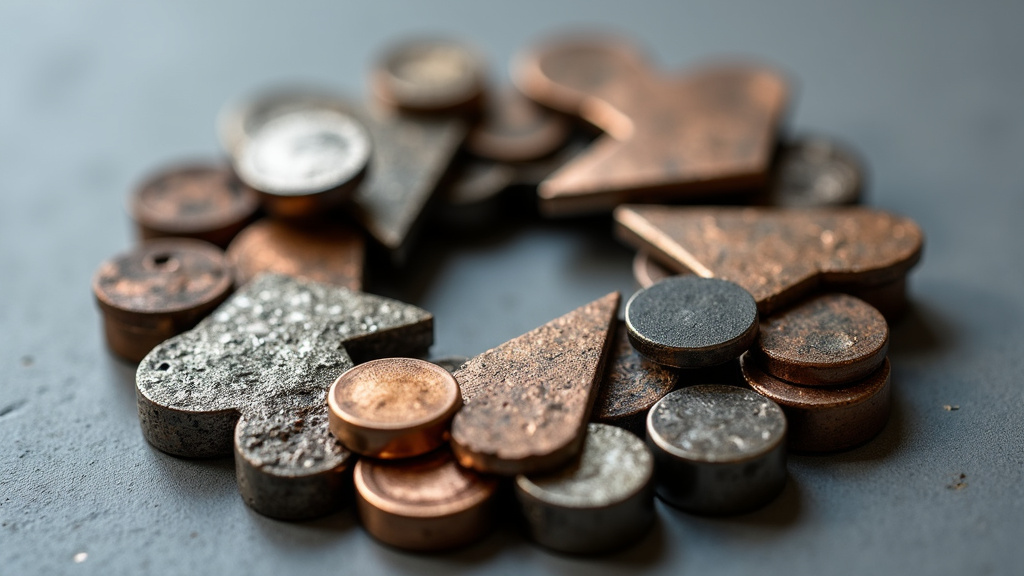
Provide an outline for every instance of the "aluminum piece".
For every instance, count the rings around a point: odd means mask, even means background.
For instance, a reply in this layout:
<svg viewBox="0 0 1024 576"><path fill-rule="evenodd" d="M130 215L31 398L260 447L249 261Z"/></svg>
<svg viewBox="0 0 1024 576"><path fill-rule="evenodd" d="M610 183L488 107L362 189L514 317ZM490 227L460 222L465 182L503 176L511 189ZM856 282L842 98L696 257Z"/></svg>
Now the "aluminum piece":
<svg viewBox="0 0 1024 576"><path fill-rule="evenodd" d="M921 257L924 239L921 229L912 220L883 211L859 207L803 209L743 208L702 208L630 205L615 210L616 232L620 239L638 249L643 249L677 272L689 270L700 276L730 280L746 288L754 297L762 314L767 315L820 289L856 292L884 286L897 286Z"/></svg>
<svg viewBox="0 0 1024 576"><path fill-rule="evenodd" d="M241 285L266 272L289 275L318 282L344 287L356 291L361 290L363 281L365 250L365 242L361 233L345 225L307 222L300 225L273 219L264 219L247 226L228 247L227 255L234 268L237 282Z"/></svg>
<svg viewBox="0 0 1024 576"><path fill-rule="evenodd" d="M620 40L599 36L561 37L534 47L521 56L514 77L518 88L535 102L582 118L606 131L588 150L545 180L538 189L541 211L551 216L607 211L624 202L649 202L701 198L749 189L766 184L777 132L788 100L786 81L775 70L753 63L717 62L695 69L684 76L664 77L654 70L637 49Z"/></svg>
<svg viewBox="0 0 1024 576"><path fill-rule="evenodd" d="M527 333L473 358L456 371L455 376L461 386L465 406L454 418L452 426L452 448L461 465L484 472L509 475L553 469L572 459L579 453L606 359L612 347L614 323L621 296L613 292Z"/></svg>
<svg viewBox="0 0 1024 576"><path fill-rule="evenodd" d="M483 58L472 48L451 39L413 39L389 47L375 67L371 80L372 91L376 98L390 107L406 111L432 113L472 113L478 110L482 99L486 73Z"/></svg>
<svg viewBox="0 0 1024 576"><path fill-rule="evenodd" d="M885 359L889 344L889 331L887 322L880 312L861 300L844 294L825 294L811 299L774 315L762 322L758 342L754 348L761 366L772 376L797 384L808 386L823 386L836 385L862 379L877 369Z"/></svg>
<svg viewBox="0 0 1024 576"><path fill-rule="evenodd" d="M808 136L783 144L778 152L771 178L764 195L763 201L766 205L784 207L822 207L859 204L863 186L863 164L855 153L846 146L831 139L820 136Z"/></svg>
<svg viewBox="0 0 1024 576"><path fill-rule="evenodd" d="M239 231L254 218L260 206L259 197L255 191L241 182L228 165L211 162L193 162L166 167L148 177L133 193L129 202L129 211L137 226L139 237L143 240L166 237L181 237L207 241L224 248Z"/></svg>
<svg viewBox="0 0 1024 576"><path fill-rule="evenodd" d="M635 293L626 304L625 317L630 343L645 357L657 363L678 368L703 368L725 363L740 356L756 342L758 331L758 310L753 298L743 287L728 281L688 275L667 278L652 286Z"/></svg>
<svg viewBox="0 0 1024 576"><path fill-rule="evenodd" d="M374 538L391 546L414 551L435 551L451 549L472 543L488 533L494 521L494 498L498 485L497 480L460 467L447 449L441 449L418 458L386 461L363 459L356 463L353 480L359 516L364 527Z"/></svg>
<svg viewBox="0 0 1024 576"><path fill-rule="evenodd" d="M613 348L600 385L591 420L624 428L640 436L644 434L647 411L659 400L675 388L679 381L679 373L648 360L638 353L629 341L627 329L623 322L618 322Z"/></svg>
<svg viewBox="0 0 1024 576"><path fill-rule="evenodd" d="M752 355L748 353L741 358L741 366L744 378L755 391L780 405L785 413L790 426L789 449L800 452L834 452L858 446L874 438L886 426L891 407L891 368L887 358L877 370L864 379L836 387L812 387L800 386L778 379L764 372Z"/></svg>
<svg viewBox="0 0 1024 576"><path fill-rule="evenodd" d="M242 497L248 505L263 515L284 520L300 520L326 515L340 508L347 502L354 456L329 433L326 404L287 409L262 409L241 417L236 425L234 441L236 476Z"/></svg>
<svg viewBox="0 0 1024 576"><path fill-rule="evenodd" d="M670 504L688 512L712 515L737 514L761 507L780 493L786 481L786 453L787 419L780 407L771 401L747 389L722 385L697 385L678 390L668 395L650 410L647 425L647 441L656 461L656 488L658 496Z"/></svg>
<svg viewBox="0 0 1024 576"><path fill-rule="evenodd" d="M579 554L598 554L611 552L633 543L646 534L654 520L653 485L654 459L643 441L630 432L613 426L592 423L588 425L587 434L579 459L558 470L543 474L518 475L515 479L515 493L533 540L556 551Z"/></svg>
<svg viewBox="0 0 1024 576"><path fill-rule="evenodd" d="M460 390L455 378L445 369L429 362L410 358L384 358L360 364L343 373L332 385L327 396L331 433L349 449L361 455L385 459L407 458L423 454L437 448L446 442L452 417L462 405Z"/></svg>
<svg viewBox="0 0 1024 576"><path fill-rule="evenodd" d="M96 271L92 280L92 290L98 306L103 314L104 331L108 347L113 353L132 362L138 362L152 349L164 340L191 328L229 296L232 286L230 269L222 251L214 245L198 240L180 238L152 240L103 262Z"/></svg>

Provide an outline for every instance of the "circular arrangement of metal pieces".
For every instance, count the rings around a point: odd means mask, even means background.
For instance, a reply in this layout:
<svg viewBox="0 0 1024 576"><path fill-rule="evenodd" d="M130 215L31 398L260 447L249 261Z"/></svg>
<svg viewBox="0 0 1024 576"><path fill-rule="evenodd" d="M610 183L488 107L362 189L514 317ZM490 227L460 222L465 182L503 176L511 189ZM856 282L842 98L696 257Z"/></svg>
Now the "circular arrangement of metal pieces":
<svg viewBox="0 0 1024 576"><path fill-rule="evenodd" d="M646 251L640 250L635 254L632 265L632 269L635 281L643 288L648 288L653 285L668 277L687 274L685 273L675 273L670 270L652 258Z"/></svg>
<svg viewBox="0 0 1024 576"><path fill-rule="evenodd" d="M463 404L459 386L452 374L437 364L410 358L385 358L358 364L341 375L329 389L328 398L331 432L350 450L362 455L386 459L408 458L429 452L445 443L452 418Z"/></svg>
<svg viewBox="0 0 1024 576"><path fill-rule="evenodd" d="M776 497L784 486L786 478L786 451L787 419L780 407L770 400L747 389L723 385L697 385L675 391L665 397L650 410L647 423L647 441L655 457L657 473L656 488L658 496L672 505L689 512L712 515L736 514L760 507Z"/></svg>
<svg viewBox="0 0 1024 576"><path fill-rule="evenodd" d="M570 124L566 118L541 107L526 98L515 89L505 88L497 93L485 106L483 117L470 132L465 143L466 150L476 157L499 162L525 162L539 159L554 153L564 145L570 136Z"/></svg>
<svg viewBox="0 0 1024 576"><path fill-rule="evenodd" d="M228 165L208 163L191 163L166 168L150 176L134 191L129 202L129 211L139 230L139 236L143 239L166 237L184 237L207 241L224 248L240 230L253 219L260 206L259 197L255 191L241 182Z"/></svg>
<svg viewBox="0 0 1024 576"><path fill-rule="evenodd" d="M438 551L466 545L484 536L491 529L493 499L498 487L497 480L460 467L446 448L414 459L400 460L382 460L360 459L354 468L353 481L356 493L357 510L364 528L377 540L399 548L417 551Z"/></svg>
<svg viewBox="0 0 1024 576"><path fill-rule="evenodd" d="M829 386L862 379L876 370L885 359L889 344L888 324L880 312L860 299L844 294L835 293L818 296L772 316L761 323L759 341L754 349L763 369L772 376L794 383L807 386Z"/></svg>
<svg viewBox="0 0 1024 576"><path fill-rule="evenodd" d="M660 364L681 368L696 368L713 366L737 358L755 342L758 334L758 317L757 306L751 294L738 285L728 281L688 275L667 278L634 294L626 304L625 316L630 342L644 356Z"/></svg>
<svg viewBox="0 0 1024 576"><path fill-rule="evenodd" d="M247 226L228 246L227 255L234 268L236 280L239 285L247 283L260 273L269 272L283 274L348 288L355 291L361 290L362 286L365 252L365 242L362 234L351 228L339 224L329 225L306 223L300 226L274 219L264 219Z"/></svg>
<svg viewBox="0 0 1024 576"><path fill-rule="evenodd" d="M654 461L651 453L641 440L628 431L613 426L593 423L588 425L587 435L578 461L557 471L543 474L518 475L515 479L515 491L532 538L543 546L562 552L584 554L609 552L631 544L644 535L654 521L653 486Z"/></svg>
<svg viewBox="0 0 1024 576"><path fill-rule="evenodd" d="M132 362L138 362L155 346L169 338L191 328L229 296L233 284L230 269L222 251L208 242L190 239L159 239L145 242L134 249L103 262L94 275L92 283L93 293L104 316L104 329L108 346L116 354Z"/></svg>
<svg viewBox="0 0 1024 576"><path fill-rule="evenodd" d="M840 387L809 387L796 385L766 374L751 353L747 353L741 359L741 368L747 384L758 393L780 405L785 413L790 426L789 449L801 452L831 452L855 447L873 438L883 429L889 418L891 402L890 363L886 358L881 366L867 377Z"/></svg>
<svg viewBox="0 0 1024 576"><path fill-rule="evenodd" d="M863 185L863 172L862 163L854 152L833 140L818 136L802 138L782 145L779 151L771 180L767 189L767 204L782 207L819 207L855 204L859 202Z"/></svg>
<svg viewBox="0 0 1024 576"><path fill-rule="evenodd" d="M374 95L379 101L392 108L414 112L431 113L475 113L480 107L484 91L486 73L483 59L475 50L463 44L449 40L435 39L422 39L397 44L387 51L375 68L372 78L372 87Z"/></svg>
<svg viewBox="0 0 1024 576"><path fill-rule="evenodd" d="M241 179L261 194L266 209L274 215L286 217L311 216L336 207L349 198L362 178L370 159L372 146L369 132L355 116L324 108L288 112L275 116L258 128L251 138L242 143L235 159L235 169Z"/></svg>

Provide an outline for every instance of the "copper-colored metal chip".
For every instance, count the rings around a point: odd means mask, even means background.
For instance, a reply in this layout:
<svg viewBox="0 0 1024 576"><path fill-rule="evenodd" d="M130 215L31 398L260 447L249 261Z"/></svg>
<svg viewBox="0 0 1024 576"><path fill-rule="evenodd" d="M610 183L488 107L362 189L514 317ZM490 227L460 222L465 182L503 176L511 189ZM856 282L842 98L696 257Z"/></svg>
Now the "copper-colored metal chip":
<svg viewBox="0 0 1024 576"><path fill-rule="evenodd" d="M426 361L409 358L384 358L357 365L347 371L336 380L328 393L331 432L349 449L361 455L387 459L412 457L434 450L446 441L451 420L462 404L459 387L454 377L442 367Z"/></svg>
<svg viewBox="0 0 1024 576"><path fill-rule="evenodd" d="M432 113L475 112L479 107L483 93L485 78L484 61L474 49L455 41L443 39L418 39L391 46L376 65L371 81L374 96L390 107L407 111Z"/></svg>
<svg viewBox="0 0 1024 576"><path fill-rule="evenodd" d="M133 250L119 255L101 264L93 278L92 287L97 302L104 315L104 327L108 346L115 354L137 363L155 346L173 336L191 328L230 294L232 279L229 267L222 251L209 243L190 239L161 239L146 242Z"/></svg>
<svg viewBox="0 0 1024 576"><path fill-rule="evenodd" d="M579 453L606 358L610 350L620 296L616 291L579 308L536 329L471 359L456 372L466 405L454 418L452 426L452 447L461 464L485 472L508 475L546 470L559 466Z"/></svg>
<svg viewBox="0 0 1024 576"><path fill-rule="evenodd" d="M647 202L692 198L756 187L766 183L776 136L787 101L786 81L774 70L750 63L712 63L680 77L665 77L654 71L636 49L618 40L597 36L560 39L534 47L521 57L515 76L519 89L536 102L583 118L606 132L588 150L543 182L538 190L541 208L548 216L606 211L623 202Z"/></svg>
<svg viewBox="0 0 1024 576"><path fill-rule="evenodd" d="M647 288L660 281L668 277L691 272L685 271L677 273L670 270L655 260L646 252L639 249L634 257L632 267L634 278L641 288Z"/></svg>
<svg viewBox="0 0 1024 576"><path fill-rule="evenodd" d="M493 99L486 104L483 118L470 132L465 145L467 151L477 157L498 162L524 162L539 159L555 152L566 142L571 131L566 118L536 105L514 89L507 88L498 92Z"/></svg>
<svg viewBox="0 0 1024 576"><path fill-rule="evenodd" d="M479 539L488 532L493 522L492 502L497 488L496 479L480 475L473 471L460 467L447 449L442 449L415 459L382 461L363 459L356 463L353 479L357 497L357 508L363 526L375 538L394 547L419 551L438 551L463 546Z"/></svg>
<svg viewBox="0 0 1024 576"><path fill-rule="evenodd" d="M612 351L603 376L591 420L623 427L640 436L644 435L644 422L648 410L659 400L674 389L679 381L679 373L646 359L638 353L629 340L624 322L619 322Z"/></svg>
<svg viewBox="0 0 1024 576"><path fill-rule="evenodd" d="M879 311L857 298L843 294L826 294L811 299L778 313L762 322L756 351L762 367L771 375L787 381L806 386L828 386L860 380L876 370L885 358L889 344L888 324Z"/></svg>
<svg viewBox="0 0 1024 576"><path fill-rule="evenodd" d="M746 288L755 298L762 314L769 314L819 288L847 291L857 291L901 281L920 259L924 240L922 231L912 220L882 211L858 207L844 207L813 209L735 208L699 208L633 205L620 207L615 211L616 231L619 238L637 248L646 250L661 262L680 272L689 270L700 276L730 280Z"/></svg>
<svg viewBox="0 0 1024 576"><path fill-rule="evenodd" d="M880 367L866 378L840 387L805 387L783 381L764 372L750 352L741 357L741 367L747 383L757 392L780 405L785 413L789 426L789 446L791 450L806 452L829 452L851 448L866 442L875 436L883 429L889 418L891 393L890 378L890 364L887 358Z"/></svg>
<svg viewBox="0 0 1024 576"><path fill-rule="evenodd" d="M237 282L243 285L262 272L284 274L348 288L355 291L362 290L365 244L362 234L341 224L324 224L304 223L300 225L269 219L263 219L245 228L228 247L227 255L234 268Z"/></svg>
<svg viewBox="0 0 1024 576"><path fill-rule="evenodd" d="M229 166L212 163L193 163L166 168L151 176L134 191L129 204L130 213L137 225L140 238L183 237L207 241L223 248L252 219L259 208L259 198L256 192L239 180Z"/></svg>

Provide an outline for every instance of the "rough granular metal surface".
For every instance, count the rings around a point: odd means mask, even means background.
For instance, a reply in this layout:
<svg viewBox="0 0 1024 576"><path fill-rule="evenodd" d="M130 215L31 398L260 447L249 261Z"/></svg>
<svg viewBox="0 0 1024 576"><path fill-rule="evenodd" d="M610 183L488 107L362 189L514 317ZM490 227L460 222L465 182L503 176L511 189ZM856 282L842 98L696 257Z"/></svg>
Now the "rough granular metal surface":
<svg viewBox="0 0 1024 576"><path fill-rule="evenodd" d="M620 296L616 291L470 360L455 372L466 404L452 422L452 448L462 465L486 472L509 475L551 469L569 460L579 452L606 358L610 350Z"/></svg>
<svg viewBox="0 0 1024 576"><path fill-rule="evenodd" d="M607 364L592 416L592 421L621 426L642 436L647 411L659 400L675 388L679 380L679 374L675 371L648 360L638 353L629 340L624 322L618 322L613 350Z"/></svg>
<svg viewBox="0 0 1024 576"><path fill-rule="evenodd" d="M689 270L700 276L730 280L746 288L754 297L762 314L769 314L823 286L848 293L900 281L920 259L924 240L922 231L913 220L878 210L856 207L805 209L745 208L701 208L633 205L620 207L615 210L616 234L625 242L656 255L661 263L672 264L677 271Z"/></svg>

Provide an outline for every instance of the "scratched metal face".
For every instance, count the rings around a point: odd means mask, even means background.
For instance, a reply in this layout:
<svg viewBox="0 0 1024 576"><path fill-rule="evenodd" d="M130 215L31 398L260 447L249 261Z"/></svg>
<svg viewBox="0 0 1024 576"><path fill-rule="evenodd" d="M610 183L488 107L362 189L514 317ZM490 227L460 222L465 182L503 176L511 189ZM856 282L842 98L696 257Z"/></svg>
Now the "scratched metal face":
<svg viewBox="0 0 1024 576"><path fill-rule="evenodd" d="M468 361L454 374L462 389L465 405L455 417L452 426L452 447L461 464L481 471L499 474L527 473L556 467L578 454L606 357L610 351L616 314L621 296L616 291Z"/></svg>
<svg viewBox="0 0 1024 576"><path fill-rule="evenodd" d="M766 182L777 131L788 99L786 82L777 72L759 65L726 62L710 64L679 77L661 77L633 51L603 37L568 39L538 46L524 55L516 75L518 88L538 103L580 116L607 132L584 153L542 182L538 191L542 210L549 216L606 211L623 202L650 202L699 197L760 186ZM593 78L585 77L592 70Z"/></svg>
<svg viewBox="0 0 1024 576"><path fill-rule="evenodd" d="M754 297L762 314L767 314L797 300L815 289L832 286L840 290L852 290L899 281L920 259L924 241L922 231L912 220L879 210L857 207L845 207L793 210L765 208L700 208L634 205L620 207L615 211L616 233L624 241L658 256L663 263L671 263L680 272L689 270L700 276L730 280L746 288Z"/></svg>

